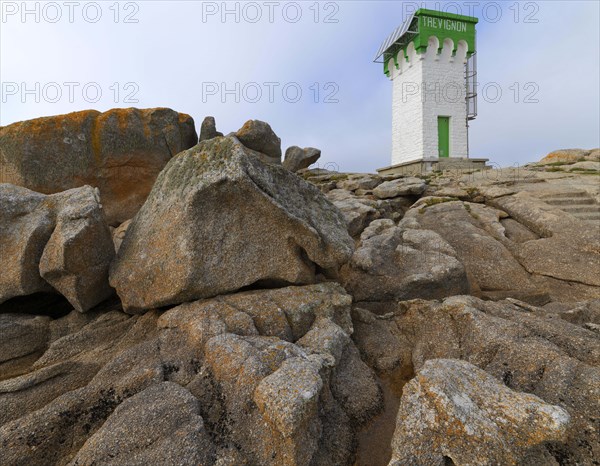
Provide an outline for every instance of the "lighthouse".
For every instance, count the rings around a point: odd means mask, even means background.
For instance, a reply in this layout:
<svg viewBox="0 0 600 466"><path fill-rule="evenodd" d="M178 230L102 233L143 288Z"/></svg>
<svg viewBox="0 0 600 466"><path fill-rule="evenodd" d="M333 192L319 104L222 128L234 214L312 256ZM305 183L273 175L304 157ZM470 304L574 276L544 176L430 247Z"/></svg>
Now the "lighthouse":
<svg viewBox="0 0 600 466"><path fill-rule="evenodd" d="M392 82L392 147L391 166L377 170L383 174L438 170L454 167L484 168L487 159L469 159L468 133L469 123L477 116L476 67L476 28L478 18L426 9L419 9L408 17L384 42L377 53L374 61L383 64L383 72Z"/></svg>

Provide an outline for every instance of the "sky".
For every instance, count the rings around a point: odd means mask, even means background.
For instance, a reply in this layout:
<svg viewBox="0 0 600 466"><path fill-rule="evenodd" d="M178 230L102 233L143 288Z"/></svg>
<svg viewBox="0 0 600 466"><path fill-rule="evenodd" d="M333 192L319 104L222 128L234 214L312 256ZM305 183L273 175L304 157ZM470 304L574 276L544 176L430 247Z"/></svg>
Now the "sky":
<svg viewBox="0 0 600 466"><path fill-rule="evenodd" d="M477 35L479 96L478 117L470 127L470 156L488 158L496 166L515 166L538 160L552 150L563 148L591 148L600 146L600 3L596 1L467 1L463 2L363 1L263 1L252 2L170 1L29 2L1 0L0 29L0 125L33 118L93 108L102 111L117 107L167 107L193 116L198 132L204 116L213 115L222 133L238 130L248 118L267 121L281 138L283 149L292 145L319 147L323 152L317 166L344 171L371 172L390 164L392 85L380 65L372 62L381 43L403 20L407 13L421 6L479 17Z"/></svg>

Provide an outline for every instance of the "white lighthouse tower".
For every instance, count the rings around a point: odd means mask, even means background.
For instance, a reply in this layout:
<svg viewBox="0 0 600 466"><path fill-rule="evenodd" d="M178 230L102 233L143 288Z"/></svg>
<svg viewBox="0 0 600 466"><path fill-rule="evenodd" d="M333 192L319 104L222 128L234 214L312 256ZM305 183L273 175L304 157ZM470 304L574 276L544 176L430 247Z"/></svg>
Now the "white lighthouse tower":
<svg viewBox="0 0 600 466"><path fill-rule="evenodd" d="M476 54L476 29L478 18L424 9L420 9L408 17L386 40L379 49L375 61L383 64L385 73L393 83L392 126L392 151L391 166L377 170L381 173L403 173L447 168L451 166L484 168L486 159L470 159L468 145L468 124L476 115Z"/></svg>

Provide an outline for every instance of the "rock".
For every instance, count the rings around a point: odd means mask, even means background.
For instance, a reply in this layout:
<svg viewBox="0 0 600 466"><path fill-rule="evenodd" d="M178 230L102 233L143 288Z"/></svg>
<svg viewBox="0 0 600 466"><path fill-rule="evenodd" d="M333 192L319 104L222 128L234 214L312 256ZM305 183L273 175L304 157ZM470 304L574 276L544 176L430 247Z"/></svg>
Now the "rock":
<svg viewBox="0 0 600 466"><path fill-rule="evenodd" d="M156 339L156 313L132 317L120 312L92 316L91 322L81 321L88 316L62 317L59 325L54 327L48 342L48 348L27 374L0 382L0 447L3 453L3 464L11 465L24 464L36 465L53 464L67 464L91 435L100 427L112 412L123 400L148 387L163 382L163 370L158 357L158 347Z"/></svg>
<svg viewBox="0 0 600 466"><path fill-rule="evenodd" d="M531 304L542 305L552 300L569 301L591 299L600 296L600 291L594 270L600 267L600 257L596 251L600 248L599 239L592 228L587 226L580 220L554 208L525 192L488 199L488 205L459 201L453 198L429 197L421 198L406 213L401 224L434 231L450 244L456 252L456 257L465 267L472 294L494 300L511 297L526 301Z"/></svg>
<svg viewBox="0 0 600 466"><path fill-rule="evenodd" d="M600 162L600 148L597 148L590 151L590 152L586 157L587 160L595 162Z"/></svg>
<svg viewBox="0 0 600 466"><path fill-rule="evenodd" d="M45 316L38 316L18 314L0 314L0 334L2 338L0 342L0 381L9 378L20 375L28 369L30 365L38 359L46 348L50 334L49 325L50 318Z"/></svg>
<svg viewBox="0 0 600 466"><path fill-rule="evenodd" d="M0 276L0 303L17 296L24 296L39 292L52 291L51 286L41 278L39 270L39 263L45 247L51 235L55 225L53 208L49 205L47 196L19 187L7 184L0 184L0 249L2 253L3 270Z"/></svg>
<svg viewBox="0 0 600 466"><path fill-rule="evenodd" d="M403 222L416 222L419 228L431 230L437 234L454 249L456 256L464 266L467 272L471 287L477 295L480 291L519 290L535 292L536 287L531 281L528 273L503 242L498 241L504 229L499 219L500 213L495 209L472 203L466 203L448 198L431 197L421 199L406 213Z"/></svg>
<svg viewBox="0 0 600 466"><path fill-rule="evenodd" d="M398 227L386 221L379 220L364 231L360 242L349 263L342 268L341 277L343 285L354 297L356 301L379 302L418 298L439 298L468 292L469 287L464 267L456 258L456 251L439 235L433 231L408 227L406 223Z"/></svg>
<svg viewBox="0 0 600 466"><path fill-rule="evenodd" d="M519 193L492 200L491 204L500 208L538 235L538 239L520 244L516 249L515 254L528 272L595 287L600 287L600 278L596 272L600 269L600 238L594 228L587 227L586 223L564 212L553 209L526 193ZM595 289L596 295L600 297L600 289Z"/></svg>
<svg viewBox="0 0 600 466"><path fill-rule="evenodd" d="M172 382L164 382L150 387L123 401L108 418L99 430L87 440L70 465L74 466L94 464L116 465L179 464L210 465L214 464L215 449L206 432L199 410L198 400L186 389Z"/></svg>
<svg viewBox="0 0 600 466"><path fill-rule="evenodd" d="M222 137L223 133L216 131L216 125L215 118L211 116L204 117L201 127L199 142L212 139L216 137Z"/></svg>
<svg viewBox="0 0 600 466"><path fill-rule="evenodd" d="M109 297L113 292L108 283L108 268L114 256L113 242L96 194L92 188L86 187L76 188L54 196L63 198L61 209L57 212L55 229L47 242L39 263L39 270L42 278L61 294L80 312L85 312Z"/></svg>
<svg viewBox="0 0 600 466"><path fill-rule="evenodd" d="M486 201L492 199L509 195L514 194L517 192L515 189L510 189L505 187L493 186L487 186L483 187L479 187L478 190L480 194L484 197Z"/></svg>
<svg viewBox="0 0 600 466"><path fill-rule="evenodd" d="M171 370L169 378L187 386L190 391L200 399L203 419L222 444L235 444L249 464L346 464L351 460L353 449L352 427L358 421L367 422L379 409L378 387L371 370L364 364L352 363L357 352L351 339L352 323L350 316L351 297L338 285L327 284L247 292L181 305L166 312L161 318L161 356ZM241 315L251 316L254 326L245 322ZM280 322L289 322L289 331L283 331ZM272 336L282 334L286 339Z"/></svg>
<svg viewBox="0 0 600 466"><path fill-rule="evenodd" d="M294 357L284 361L278 370L264 378L257 386L253 397L259 411L268 423L274 426L277 431L281 433L282 437L295 446L288 455L284 450L281 460L282 464L309 464L318 447L319 432L322 424L318 418L318 399L323 387L323 381L320 375L322 364L318 359L314 360L298 357Z"/></svg>
<svg viewBox="0 0 600 466"><path fill-rule="evenodd" d="M112 237L116 253L117 253L124 239L132 219L129 219L114 229L112 233Z"/></svg>
<svg viewBox="0 0 600 466"><path fill-rule="evenodd" d="M363 426L383 409L383 397L382 390L373 372L362 360L358 349L352 344L347 344L342 353L332 379L332 391L335 399L339 401L343 409L355 426Z"/></svg>
<svg viewBox="0 0 600 466"><path fill-rule="evenodd" d="M536 396L516 392L504 386L496 379L469 363L450 359L435 359L427 361L417 375L404 388L393 441L393 457L389 465L397 466L411 464L447 464L449 460L458 465L537 464L548 464L549 456L534 450L545 442L559 442L564 440L570 417L563 408L548 404Z"/></svg>
<svg viewBox="0 0 600 466"><path fill-rule="evenodd" d="M426 185L425 181L419 178L411 177L406 177L384 182L380 184L373 190L373 194L380 199L385 199L409 195L421 195L425 190L427 185Z"/></svg>
<svg viewBox="0 0 600 466"><path fill-rule="evenodd" d="M383 182L380 176L374 175L370 175L368 176L364 176L357 178L352 178L338 182L338 189L345 189L351 191L357 191L362 190L367 191L371 191Z"/></svg>
<svg viewBox="0 0 600 466"><path fill-rule="evenodd" d="M197 138L193 120L190 116L164 108L142 110L131 108L127 109L113 109L103 113L91 110L19 122L0 128L0 183L10 183L46 194L51 194L86 185L99 188L107 220L110 225L116 225L134 216L145 200L158 174L172 156L196 144Z"/></svg>
<svg viewBox="0 0 600 466"><path fill-rule="evenodd" d="M568 171L593 171L597 172L600 171L600 161L582 161L584 162L578 162L568 166Z"/></svg>
<svg viewBox="0 0 600 466"><path fill-rule="evenodd" d="M361 232L374 220L376 219L381 215L377 209L377 203L371 200L363 199L352 196L338 200L332 200L333 204L341 211L345 218L350 236L355 237L361 234Z"/></svg>
<svg viewBox="0 0 600 466"><path fill-rule="evenodd" d="M367 310L355 307L352 314L355 331L352 336L353 340L360 351L361 357L378 374L389 377L393 375L395 371L399 371L404 377L400 377L401 380L412 378L413 374L412 359L412 345L395 327L395 322L390 320L390 315L380 316L373 314Z"/></svg>
<svg viewBox="0 0 600 466"><path fill-rule="evenodd" d="M558 311L554 311L565 321L578 325L585 325L589 323L596 324L600 324L600 299L599 299L589 301L572 305L557 303L552 303L544 307L545 309L553 306L558 306Z"/></svg>
<svg viewBox="0 0 600 466"><path fill-rule="evenodd" d="M110 296L112 291L108 284L108 267L114 256L114 251L111 238L96 191L90 187L86 186L47 196L8 184L0 184L0 247L3 252L5 270L0 277L0 303L17 296L24 296L39 292L57 291L67 298L72 306L80 312L85 312Z"/></svg>
<svg viewBox="0 0 600 466"><path fill-rule="evenodd" d="M110 282L116 288L127 312L136 312L230 292L252 285L270 286L313 283L318 269L332 276L351 254L354 245L347 232L342 215L317 189L283 168L263 163L233 138L227 137L206 141L174 158L160 175L146 203L132 222L111 269Z"/></svg>
<svg viewBox="0 0 600 466"><path fill-rule="evenodd" d="M418 300L398 303L396 307L388 306L388 315L379 317L361 309L360 321L355 324L356 334L352 336L359 344L361 354L371 367L393 368L397 373L408 374L420 371L429 359L462 359L484 370L512 390L533 394L552 405L559 405L570 414L566 440L545 445L538 450L539 455L551 456L545 461L526 461L522 464L553 464L554 458L563 464L590 464L600 453L600 443L594 427L599 420L596 413L600 412L600 340L594 332L565 321L558 315L540 308L535 312L508 301L490 302L467 296L448 297L442 302Z"/></svg>
<svg viewBox="0 0 600 466"><path fill-rule="evenodd" d="M264 154L263 161L274 164L281 164L281 158L282 154L281 147L281 140L274 132L268 123L257 120L249 120L234 134L241 143L248 148L259 153Z"/></svg>
<svg viewBox="0 0 600 466"><path fill-rule="evenodd" d="M327 198L331 200L333 202L343 200L352 199L356 199L356 196L351 192L347 190L343 189L333 189L327 193Z"/></svg>
<svg viewBox="0 0 600 466"><path fill-rule="evenodd" d="M564 149L551 152L546 156L540 160L539 164L544 165L548 164L567 163L565 164L581 161L585 157L590 154L591 150L577 149Z"/></svg>
<svg viewBox="0 0 600 466"><path fill-rule="evenodd" d="M293 172L297 172L298 170L305 169L316 162L321 157L321 151L318 149L309 147L303 149L297 146L291 146L286 150L283 165L283 167Z"/></svg>

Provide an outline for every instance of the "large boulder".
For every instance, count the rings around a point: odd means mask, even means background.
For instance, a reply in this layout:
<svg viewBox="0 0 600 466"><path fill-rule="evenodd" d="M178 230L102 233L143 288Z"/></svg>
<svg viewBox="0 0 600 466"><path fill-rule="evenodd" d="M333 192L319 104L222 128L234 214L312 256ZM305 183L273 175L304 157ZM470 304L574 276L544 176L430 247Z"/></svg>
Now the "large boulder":
<svg viewBox="0 0 600 466"><path fill-rule="evenodd" d="M376 302L391 302L401 299L426 298L439 298L469 292L469 285L465 269L457 257L456 250L434 231L420 228L415 222L401 221L397 227L390 219L380 219L372 222L363 232L358 246L349 263L342 268L341 277L345 287L357 301Z"/></svg>
<svg viewBox="0 0 600 466"><path fill-rule="evenodd" d="M489 374L467 362L449 359L434 359L426 362L415 378L404 387L393 440L393 456L390 466L413 465L441 465L445 464L468 465L531 464L547 464L554 459L545 451L536 447L546 442L564 441L570 417L563 408L548 404L536 396L511 390Z"/></svg>
<svg viewBox="0 0 600 466"><path fill-rule="evenodd" d="M406 213L404 221L413 223L423 229L428 229L435 232L453 247L460 261L465 265L474 293L507 290L535 291L536 287L532 284L528 273L510 251L508 245L497 240L502 236L503 227L500 222L501 212L493 208L478 204L459 201L453 198L427 197L420 200Z"/></svg>
<svg viewBox="0 0 600 466"><path fill-rule="evenodd" d="M110 282L116 288L127 312L135 312L230 292L253 285L270 286L313 283L318 272L334 276L338 268L349 259L354 247L342 215L316 188L279 166L266 164L231 136L206 141L172 159L159 177L147 201L131 224L111 270Z"/></svg>
<svg viewBox="0 0 600 466"><path fill-rule="evenodd" d="M321 150L309 147L307 148L301 148L297 146L291 146L286 150L283 165L283 167L293 172L307 168L318 160L321 155Z"/></svg>
<svg viewBox="0 0 600 466"><path fill-rule="evenodd" d="M62 205L56 216L55 228L45 247L39 263L40 276L70 302L76 310L83 312L93 307L111 295L112 291L108 283L108 267L114 256L112 238L99 204L99 200L95 191L88 186L67 191L58 196L64 198Z"/></svg>
<svg viewBox="0 0 600 466"><path fill-rule="evenodd" d="M190 116L165 108L145 109L130 109L113 109L103 113L91 110L19 122L0 128L0 182L22 186L40 193L51 194L86 185L99 188L109 224L114 225L133 217L145 200L158 174L172 156L196 144L197 138L193 120Z"/></svg>
<svg viewBox="0 0 600 466"><path fill-rule="evenodd" d="M0 184L0 249L2 253L2 272L0 276L0 303L17 296L29 295L34 293L53 290L42 278L39 271L39 264L44 248L52 233L55 224L52 206L48 202L48 197L30 190L7 184Z"/></svg>
<svg viewBox="0 0 600 466"><path fill-rule="evenodd" d="M222 444L235 444L250 464L348 464L353 455L353 430L363 422L367 422L381 407L381 396L378 384L369 368L356 359L358 353L350 337L353 330L350 314L351 297L338 285L331 283L308 286L246 292L181 305L166 312L159 321L162 359L173 370L170 379L186 386L192 393L200 398L205 410L203 416Z"/></svg>
<svg viewBox="0 0 600 466"><path fill-rule="evenodd" d="M111 295L112 291L108 283L108 268L115 254L109 228L105 221L97 192L93 188L86 186L47 196L19 187L7 184L0 184L0 244L4 268L0 277L0 303L18 296L24 296L39 292L57 291L69 300L72 306L80 312L87 311Z"/></svg>
<svg viewBox="0 0 600 466"><path fill-rule="evenodd" d="M258 120L248 120L237 132L233 134L246 147L261 154L262 160L268 163L281 164L281 158L282 154L281 147L281 140L274 132L268 123Z"/></svg>

